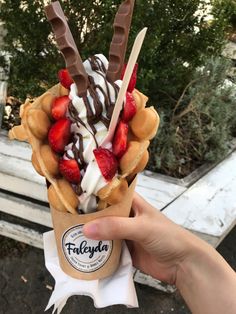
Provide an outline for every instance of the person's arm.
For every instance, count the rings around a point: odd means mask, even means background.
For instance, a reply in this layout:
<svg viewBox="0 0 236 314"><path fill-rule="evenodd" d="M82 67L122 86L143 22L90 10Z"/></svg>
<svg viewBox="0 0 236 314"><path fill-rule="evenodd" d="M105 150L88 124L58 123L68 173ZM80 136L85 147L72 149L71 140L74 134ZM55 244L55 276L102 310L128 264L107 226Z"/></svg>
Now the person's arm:
<svg viewBox="0 0 236 314"><path fill-rule="evenodd" d="M103 240L114 239L125 239L129 240L129 246L134 266L157 279L176 285L192 312L198 314L236 314L236 274L218 253L209 245L191 233L172 222L143 199L136 194L133 201L133 205L134 217L129 218L115 217L107 217L98 219L85 225L83 230L85 235L90 238Z"/></svg>
<svg viewBox="0 0 236 314"><path fill-rule="evenodd" d="M193 313L210 314L230 314L236 313L236 276L233 270L220 255L217 251L202 241L192 239L189 248L190 255L181 262L177 268L176 285L187 304Z"/></svg>

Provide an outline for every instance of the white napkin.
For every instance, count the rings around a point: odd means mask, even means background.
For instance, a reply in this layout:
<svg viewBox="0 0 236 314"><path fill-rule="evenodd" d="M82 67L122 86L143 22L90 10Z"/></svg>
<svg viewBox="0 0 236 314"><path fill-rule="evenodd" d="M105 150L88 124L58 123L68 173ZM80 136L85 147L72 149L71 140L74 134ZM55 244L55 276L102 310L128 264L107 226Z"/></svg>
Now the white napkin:
<svg viewBox="0 0 236 314"><path fill-rule="evenodd" d="M64 273L60 267L59 262L54 234L54 230L43 234L44 244L45 265L48 270L55 279L55 287L45 311L54 305L53 314L57 309L57 313L59 314L65 305L69 297L73 295L85 295L89 296L93 299L95 308L101 308L117 304L122 304L128 307L138 307L138 302L135 288L133 280L133 269L130 254L124 241L122 249L122 253L119 267L113 275L104 279L91 281L79 280L73 278Z"/></svg>

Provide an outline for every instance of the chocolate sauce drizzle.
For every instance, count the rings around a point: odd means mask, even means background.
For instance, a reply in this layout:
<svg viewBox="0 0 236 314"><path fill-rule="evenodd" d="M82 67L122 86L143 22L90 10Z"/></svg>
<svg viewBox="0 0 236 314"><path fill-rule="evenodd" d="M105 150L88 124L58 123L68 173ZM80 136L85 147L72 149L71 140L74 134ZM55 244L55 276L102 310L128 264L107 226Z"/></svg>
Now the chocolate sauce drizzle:
<svg viewBox="0 0 236 314"><path fill-rule="evenodd" d="M80 169L82 169L86 168L86 164L83 155L84 148L83 145L83 139L82 135L77 133L73 141L71 150L72 150L75 160L77 160L78 164ZM68 159L72 159L72 157L66 151L66 156ZM79 150L76 145L78 141L78 139L79 141Z"/></svg>
<svg viewBox="0 0 236 314"><path fill-rule="evenodd" d="M95 115L90 109L90 105L87 96L83 97L86 106L87 112L87 118L88 122L91 127L98 122L101 121L106 127L108 129L112 114L115 106L115 102L112 102L109 88L107 79L106 78L106 69L104 65L101 60L96 56L92 56L89 60L92 70L103 78L107 90L103 90L101 86L95 84L93 77L89 76L89 80L90 84L88 90L93 100L93 104L95 109ZM106 110L106 117L102 116L103 106L98 96L97 89L103 94L104 98L104 102ZM119 89L118 85L114 83L110 83L115 91L115 100L118 95Z"/></svg>
<svg viewBox="0 0 236 314"><path fill-rule="evenodd" d="M87 120L90 127L94 136L97 132L95 124L101 121L105 126L108 130L114 107L116 102L111 99L110 91L106 77L106 69L100 58L96 56L92 56L89 60L92 70L103 78L106 87L106 91L99 85L95 84L94 80L92 76L88 76L90 84L89 83L88 91L92 99L92 104L90 103L87 95L83 96L83 100L86 107L87 115ZM82 120L78 116L78 114L72 103L69 106L69 112L70 116L74 122L79 123L86 127ZM103 105L98 94L98 90L101 92L104 98L104 102L106 111L106 115L105 117L102 115L103 111ZM119 91L119 86L115 83L110 83L114 90L115 94L115 101ZM95 112L93 112L92 106L93 104Z"/></svg>
<svg viewBox="0 0 236 314"><path fill-rule="evenodd" d="M119 90L119 86L115 83L110 83L115 93L115 97L113 101L112 100L108 82L106 78L106 69L101 59L96 56L94 56L88 59L92 70L103 78L105 85L105 90L100 85L96 84L92 76L88 76L89 83L88 88L88 93L82 97L86 108L87 116L87 121L90 128L89 129L79 116L79 114L71 101L69 105L68 111L70 120L77 125L78 129L81 125L88 130L93 137L97 148L98 144L95 136L97 132L96 126L95 126L98 122L102 122L108 130L117 97ZM66 151L66 157L69 159L75 158L78 162L80 169L86 170L87 165L85 161L83 155L84 149L83 136L80 133L74 134L74 138L71 149L73 153L74 157L71 157ZM103 103L100 99L99 94L100 92L104 98ZM75 192L79 195L81 194L81 189ZM92 101L87 97L89 92L89 94L92 99ZM105 117L103 112L104 110L103 106L105 106ZM79 149L77 145L79 139Z"/></svg>

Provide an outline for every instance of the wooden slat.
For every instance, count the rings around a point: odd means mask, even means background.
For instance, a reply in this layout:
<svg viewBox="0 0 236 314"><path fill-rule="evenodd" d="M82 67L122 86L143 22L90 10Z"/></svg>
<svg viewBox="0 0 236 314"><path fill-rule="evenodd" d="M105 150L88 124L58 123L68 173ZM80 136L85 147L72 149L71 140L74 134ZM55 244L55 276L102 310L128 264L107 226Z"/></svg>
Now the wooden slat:
<svg viewBox="0 0 236 314"><path fill-rule="evenodd" d="M3 220L0 220L0 234L3 236L8 237L17 241L23 242L30 245L38 248L43 249L43 239L42 234L35 231L34 230L10 223Z"/></svg>
<svg viewBox="0 0 236 314"><path fill-rule="evenodd" d="M17 157L10 156L0 153L0 172L3 173L26 180L40 184L45 181L44 180L35 170L32 165L31 162L24 159L21 159Z"/></svg>
<svg viewBox="0 0 236 314"><path fill-rule="evenodd" d="M32 198L40 201L47 202L47 193L46 186L44 185L40 185L36 183L16 177L11 176L0 172L0 189L1 189Z"/></svg>
<svg viewBox="0 0 236 314"><path fill-rule="evenodd" d="M161 209L167 205L180 195L186 190L186 187L179 185L167 182L161 179L155 178L151 177L153 176L148 176L142 173L138 175L138 180L136 190L139 194L152 204L152 205L158 209Z"/></svg>
<svg viewBox="0 0 236 314"><path fill-rule="evenodd" d="M47 192L45 184L45 179L38 174L33 167L31 163L31 148L29 144L24 142L15 141L11 141L8 139L7 132L3 131L0 131L0 188L17 194L21 194L41 201L47 202Z"/></svg>
<svg viewBox="0 0 236 314"><path fill-rule="evenodd" d="M236 152L233 152L229 157L219 164L210 172L195 183L174 202L165 208L164 213L171 219L177 223L188 229L213 236L220 237L228 232L236 222L236 170Z"/></svg>
<svg viewBox="0 0 236 314"><path fill-rule="evenodd" d="M0 211L5 213L19 217L23 219L49 227L52 227L52 222L50 212L48 207L33 203L33 202L28 201L0 192Z"/></svg>
<svg viewBox="0 0 236 314"><path fill-rule="evenodd" d="M170 293L173 293L176 289L174 286L167 284L164 283L156 279L155 279L149 275L147 275L137 270L134 276L134 281L138 283L152 287L158 290Z"/></svg>
<svg viewBox="0 0 236 314"><path fill-rule="evenodd" d="M32 152L31 148L29 144L25 142L21 142L16 140L9 140L8 135L8 133L4 130L0 130L0 150L1 154L11 157L15 157L21 159L29 161L31 160L31 156Z"/></svg>
<svg viewBox="0 0 236 314"><path fill-rule="evenodd" d="M0 153L0 188L8 191L30 197L42 201L47 202L47 192L44 178L37 174L32 165L31 162L21 159L7 156Z"/></svg>

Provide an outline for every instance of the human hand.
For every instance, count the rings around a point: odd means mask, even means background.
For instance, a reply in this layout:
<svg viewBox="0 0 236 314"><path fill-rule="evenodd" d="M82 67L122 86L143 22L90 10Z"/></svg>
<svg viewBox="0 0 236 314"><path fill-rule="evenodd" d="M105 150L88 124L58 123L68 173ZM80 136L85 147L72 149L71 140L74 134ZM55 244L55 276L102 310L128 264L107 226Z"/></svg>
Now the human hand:
<svg viewBox="0 0 236 314"><path fill-rule="evenodd" d="M179 266L189 255L191 251L192 242L198 239L171 221L148 203L136 193L134 196L132 207L133 213L133 217L128 218L120 217L110 217L100 218L85 225L83 231L85 235L89 238L100 240L123 239L131 240L128 243L132 258L133 265L137 268L159 280L174 284L176 283L177 271Z"/></svg>
<svg viewBox="0 0 236 314"><path fill-rule="evenodd" d="M188 231L175 224L149 204L136 193L132 203L133 217L128 218L120 217L108 217L100 218L86 224L83 229L85 235L89 238L100 240L125 239L130 241L128 242L134 266L157 279L176 285L192 312L198 314L219 314L224 313L231 314L236 313L236 301L235 297L236 285L236 274L219 254L208 244Z"/></svg>

